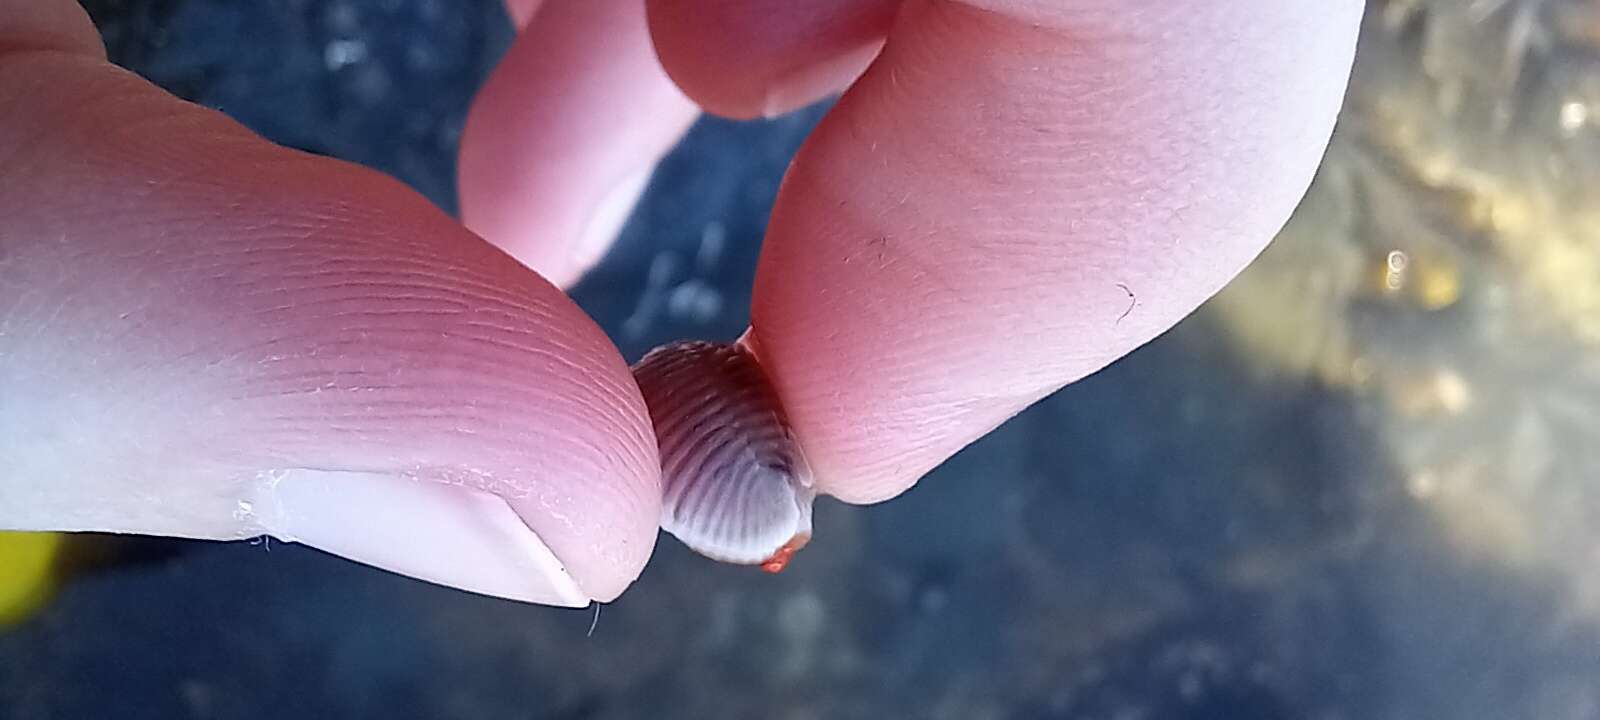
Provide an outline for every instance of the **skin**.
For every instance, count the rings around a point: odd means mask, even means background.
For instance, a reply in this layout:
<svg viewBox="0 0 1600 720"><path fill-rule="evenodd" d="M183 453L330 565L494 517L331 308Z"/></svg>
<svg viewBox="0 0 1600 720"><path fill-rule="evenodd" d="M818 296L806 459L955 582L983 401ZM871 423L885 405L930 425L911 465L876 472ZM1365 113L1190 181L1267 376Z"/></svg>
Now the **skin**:
<svg viewBox="0 0 1600 720"><path fill-rule="evenodd" d="M1362 3L1231 0L1178 4L1155 0L816 0L513 1L508 7L523 33L472 108L461 149L463 227L396 182L357 166L275 147L212 111L186 104L107 63L90 21L71 0L0 0L0 434L0 528L122 531L226 539L268 532L409 575L504 597L570 605L615 598L640 574L655 540L660 501L656 446L638 390L613 345L560 291L599 256L645 173L693 120L696 105L741 118L779 111L849 88L797 155L778 197L756 278L748 343L768 370L822 491L857 504L891 499L949 456L1041 397L1110 363L1178 322L1249 264L1286 220L1311 180L1333 126L1353 56Z"/></svg>

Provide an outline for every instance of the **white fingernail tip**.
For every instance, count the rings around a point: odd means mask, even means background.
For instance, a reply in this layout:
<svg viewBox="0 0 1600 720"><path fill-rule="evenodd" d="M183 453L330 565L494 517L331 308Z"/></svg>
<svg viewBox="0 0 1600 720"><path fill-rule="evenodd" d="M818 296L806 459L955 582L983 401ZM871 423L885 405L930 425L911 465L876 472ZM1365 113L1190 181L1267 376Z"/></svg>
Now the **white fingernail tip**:
<svg viewBox="0 0 1600 720"><path fill-rule="evenodd" d="M661 527L696 552L722 562L760 566L771 573L782 569L791 555L810 539L814 490L812 475L788 427L776 395L756 359L740 346L699 342L681 342L657 348L633 367L656 431L662 463L663 505Z"/></svg>
<svg viewBox="0 0 1600 720"><path fill-rule="evenodd" d="M254 500L241 502L238 512L249 512L260 528L281 540L299 542L354 561L428 581L496 597L564 607L585 607L591 600L541 538L498 496L467 488L422 480L409 480L382 473L299 469L273 472L266 476Z"/></svg>

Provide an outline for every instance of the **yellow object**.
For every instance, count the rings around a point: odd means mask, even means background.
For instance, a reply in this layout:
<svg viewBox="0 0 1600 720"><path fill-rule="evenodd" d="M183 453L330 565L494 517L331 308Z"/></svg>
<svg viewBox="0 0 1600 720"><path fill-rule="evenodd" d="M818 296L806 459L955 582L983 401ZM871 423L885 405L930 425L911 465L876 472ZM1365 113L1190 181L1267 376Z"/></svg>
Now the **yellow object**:
<svg viewBox="0 0 1600 720"><path fill-rule="evenodd" d="M0 627L19 622L43 605L50 596L55 586L54 565L62 544L62 535L55 533L0 532Z"/></svg>
<svg viewBox="0 0 1600 720"><path fill-rule="evenodd" d="M1441 310L1455 303L1460 297L1461 288L1459 272L1455 268L1443 263L1422 265L1416 274L1415 296L1420 305L1425 309L1431 311Z"/></svg>

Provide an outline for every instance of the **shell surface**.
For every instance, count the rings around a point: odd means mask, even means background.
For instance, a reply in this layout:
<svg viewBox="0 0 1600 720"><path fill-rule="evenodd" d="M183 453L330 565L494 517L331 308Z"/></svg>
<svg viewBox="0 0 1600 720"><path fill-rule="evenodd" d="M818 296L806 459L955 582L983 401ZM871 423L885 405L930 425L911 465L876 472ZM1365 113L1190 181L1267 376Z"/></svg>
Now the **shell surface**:
<svg viewBox="0 0 1600 720"><path fill-rule="evenodd" d="M809 540L814 490L811 473L786 422L779 400L755 357L740 345L680 341L647 353L633 368L656 432L661 457L663 497L661 527L700 554L724 562L761 566L770 572L780 571L791 555Z"/></svg>

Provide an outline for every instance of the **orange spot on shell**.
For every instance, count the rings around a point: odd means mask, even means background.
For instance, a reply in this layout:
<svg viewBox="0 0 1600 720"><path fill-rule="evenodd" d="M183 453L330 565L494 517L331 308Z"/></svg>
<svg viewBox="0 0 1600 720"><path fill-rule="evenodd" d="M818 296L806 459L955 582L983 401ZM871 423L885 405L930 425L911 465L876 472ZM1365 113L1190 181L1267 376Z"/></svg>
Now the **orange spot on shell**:
<svg viewBox="0 0 1600 720"><path fill-rule="evenodd" d="M795 553L807 544L810 538L809 534L799 534L792 538L765 560L761 562L760 567L765 572L775 574L781 572L786 566Z"/></svg>

